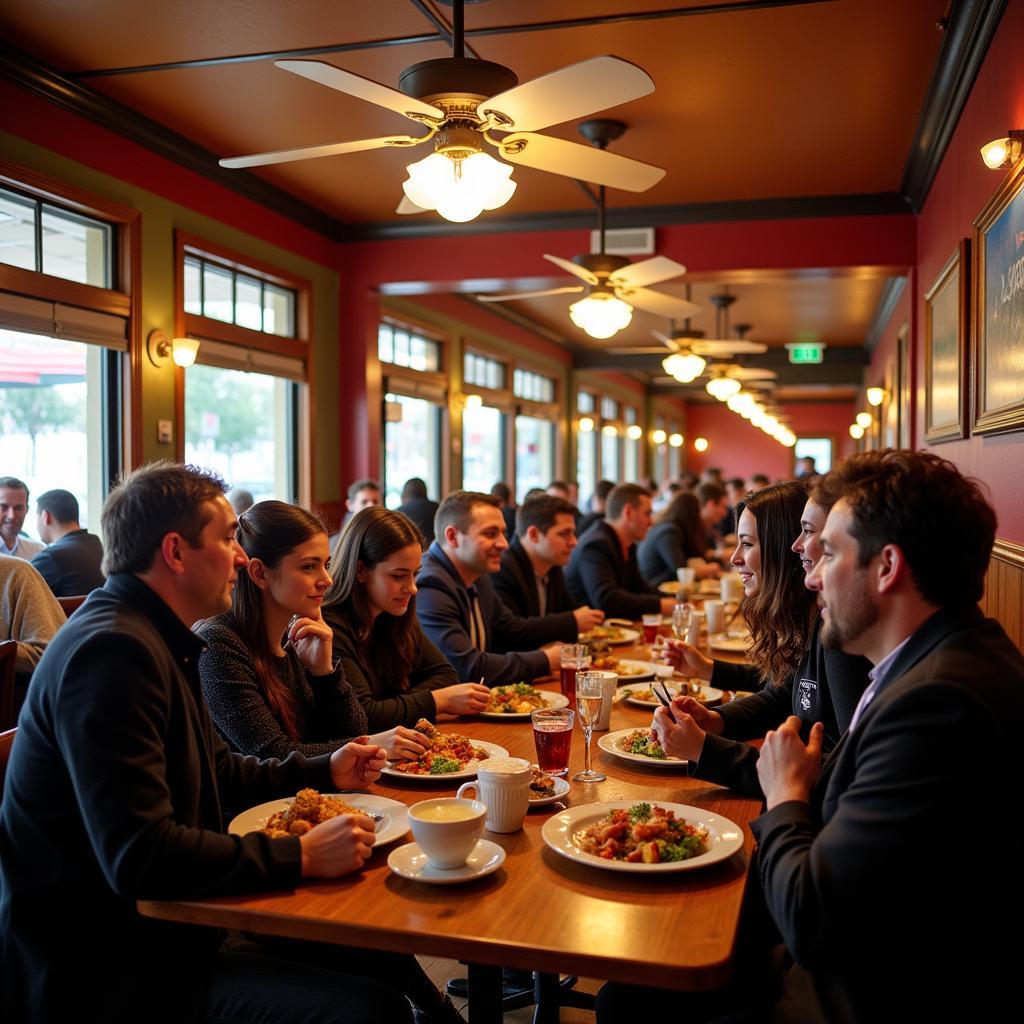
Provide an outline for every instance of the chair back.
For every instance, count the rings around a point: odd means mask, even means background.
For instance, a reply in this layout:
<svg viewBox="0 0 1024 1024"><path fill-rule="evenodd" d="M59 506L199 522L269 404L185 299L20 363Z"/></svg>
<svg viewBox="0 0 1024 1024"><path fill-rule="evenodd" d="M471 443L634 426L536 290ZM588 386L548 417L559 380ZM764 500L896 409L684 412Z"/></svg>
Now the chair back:
<svg viewBox="0 0 1024 1024"><path fill-rule="evenodd" d="M58 597L57 600L64 612L66 617L70 617L73 612L84 603L88 595L78 595L69 597Z"/></svg>
<svg viewBox="0 0 1024 1024"><path fill-rule="evenodd" d="M16 727L0 733L0 800L2 800L3 789L6 772L10 757L15 735L17 731Z"/></svg>
<svg viewBox="0 0 1024 1024"><path fill-rule="evenodd" d="M10 729L15 725L14 716L15 671L17 651L17 642L13 640L0 641L0 729Z"/></svg>

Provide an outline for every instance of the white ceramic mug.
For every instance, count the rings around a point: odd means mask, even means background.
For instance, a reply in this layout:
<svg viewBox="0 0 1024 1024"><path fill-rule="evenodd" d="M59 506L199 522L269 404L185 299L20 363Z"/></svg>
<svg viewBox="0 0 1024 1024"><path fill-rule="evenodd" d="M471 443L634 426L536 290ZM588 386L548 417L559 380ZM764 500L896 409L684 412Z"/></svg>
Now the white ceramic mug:
<svg viewBox="0 0 1024 1024"><path fill-rule="evenodd" d="M695 569L691 568L681 568L677 570L677 580L682 587L687 589L692 588L695 582Z"/></svg>
<svg viewBox="0 0 1024 1024"><path fill-rule="evenodd" d="M486 829L498 833L512 833L521 829L529 804L529 796L532 771L530 762L521 758L504 757L488 759L480 763L477 770L477 779L463 784L456 793L460 799L467 790L473 789L482 803L486 805Z"/></svg>
<svg viewBox="0 0 1024 1024"><path fill-rule="evenodd" d="M706 600L703 605L703 609L706 616L708 635L722 632L724 628L724 605L722 601L718 600Z"/></svg>
<svg viewBox="0 0 1024 1024"><path fill-rule="evenodd" d="M415 840L433 867L443 869L457 868L463 865L475 847L483 830L487 807L478 800L451 798L433 798L413 804L408 810L408 820Z"/></svg>
<svg viewBox="0 0 1024 1024"><path fill-rule="evenodd" d="M699 611L694 610L691 614L689 627L687 635L686 642L692 646L698 646L700 640L701 628L704 618L704 613Z"/></svg>

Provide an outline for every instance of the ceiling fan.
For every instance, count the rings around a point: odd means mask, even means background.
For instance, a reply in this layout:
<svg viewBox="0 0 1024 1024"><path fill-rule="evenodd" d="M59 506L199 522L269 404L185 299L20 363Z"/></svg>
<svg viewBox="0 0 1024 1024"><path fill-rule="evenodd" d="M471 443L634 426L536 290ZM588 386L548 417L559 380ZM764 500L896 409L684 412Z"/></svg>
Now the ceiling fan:
<svg viewBox="0 0 1024 1024"><path fill-rule="evenodd" d="M400 114L427 128L422 136L392 135L221 159L219 164L228 168L244 168L393 147L415 147L433 140L434 153L409 167L400 213L434 209L446 219L461 222L473 219L485 209L495 209L507 203L516 189L511 163L634 192L645 191L662 179L665 169L536 132L637 98L654 91L654 83L643 69L623 59L607 55L587 59L519 85L516 73L497 63L465 57L463 12L464 0L454 0L452 22L453 56L416 63L401 72L397 90L319 60L276 60L276 67ZM508 163L502 163L485 152L485 143L495 148Z"/></svg>
<svg viewBox="0 0 1024 1024"><path fill-rule="evenodd" d="M575 324L594 338L607 339L631 323L633 306L665 317L690 317L701 309L693 303L647 287L686 274L685 266L665 257L657 256L633 264L626 256L606 254L605 249L605 185L599 183L598 205L600 249L598 253L576 255L571 261L548 253L542 257L584 282L539 291L475 296L480 302L500 302L560 294L574 294L583 296L569 307L570 317ZM596 119L580 123L579 130L599 152L625 132L626 126L621 122L605 119Z"/></svg>

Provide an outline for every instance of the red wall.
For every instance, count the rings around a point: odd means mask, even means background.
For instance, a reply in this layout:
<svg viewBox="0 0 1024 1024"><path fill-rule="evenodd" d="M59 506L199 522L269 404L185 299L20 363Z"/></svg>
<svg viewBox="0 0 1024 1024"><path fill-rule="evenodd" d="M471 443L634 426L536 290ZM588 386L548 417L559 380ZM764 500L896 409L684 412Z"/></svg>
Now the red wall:
<svg viewBox="0 0 1024 1024"><path fill-rule="evenodd" d="M792 477L794 465L793 450L783 446L727 408L724 403L694 403L688 406L686 445L686 468L698 473L708 466L720 467L726 478L735 476L747 479L753 474L762 473L774 480ZM832 436L836 442L837 456L848 454L855 447L847 432L855 411L852 403L782 404L783 413L791 417L790 427L797 433L812 436ZM693 443L699 435L711 442L708 450L702 454L694 450Z"/></svg>
<svg viewBox="0 0 1024 1024"><path fill-rule="evenodd" d="M923 297L962 237L970 237L972 222L1002 181L1003 172L992 172L983 165L978 150L984 143L1004 135L1009 128L1024 128L1024 62L1021 58L1024 39L1024 0L1010 0L929 196L919 218L917 320L922 327L916 353L917 433L919 447L923 438ZM1024 545L1024 502L1021 497L1021 486L1024 481L1024 432L1018 432L986 437L981 436L935 445L932 449L988 485L999 519L998 537Z"/></svg>

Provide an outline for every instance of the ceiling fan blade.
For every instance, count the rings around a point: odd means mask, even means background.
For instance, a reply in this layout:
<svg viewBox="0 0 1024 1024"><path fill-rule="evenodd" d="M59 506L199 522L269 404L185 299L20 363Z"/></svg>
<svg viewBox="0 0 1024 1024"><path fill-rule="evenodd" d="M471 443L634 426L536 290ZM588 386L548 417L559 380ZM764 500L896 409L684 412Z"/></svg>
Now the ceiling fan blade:
<svg viewBox="0 0 1024 1024"><path fill-rule="evenodd" d="M477 113L485 117L491 113L498 115L496 127L522 131L533 131L580 118L635 99L654 91L654 82L642 68L617 57L606 55L593 58L553 71L494 96L478 105Z"/></svg>
<svg viewBox="0 0 1024 1024"><path fill-rule="evenodd" d="M644 288L615 288L615 293L617 297L635 307L667 319L685 319L699 312L699 306L675 296Z"/></svg>
<svg viewBox="0 0 1024 1024"><path fill-rule="evenodd" d="M597 276L590 270L571 261L554 255L544 254L544 258L577 277L582 280L587 284L593 286L599 283Z"/></svg>
<svg viewBox="0 0 1024 1024"><path fill-rule="evenodd" d="M476 300L483 302L498 302L532 298L562 294L578 294L585 289L581 286L569 286L531 292L521 292L498 295L475 295Z"/></svg>
<svg viewBox="0 0 1024 1024"><path fill-rule="evenodd" d="M668 349L672 352L677 352L680 346L675 339L657 330L652 330L651 334L658 340Z"/></svg>
<svg viewBox="0 0 1024 1024"><path fill-rule="evenodd" d="M499 144L501 155L510 162L592 183L634 192L644 192L661 180L666 173L664 169L622 156L568 141L538 134L519 132L505 137Z"/></svg>
<svg viewBox="0 0 1024 1024"><path fill-rule="evenodd" d="M745 354L761 354L767 351L768 346L762 343L736 339L695 339L690 346L692 351L699 355L717 358L729 358L734 355Z"/></svg>
<svg viewBox="0 0 1024 1024"><path fill-rule="evenodd" d="M663 256L655 257L631 264L612 273L609 278L609 283L614 287L627 287L634 288L645 287L681 276L687 271L685 266Z"/></svg>
<svg viewBox="0 0 1024 1024"><path fill-rule="evenodd" d="M638 346L636 347L615 347L603 350L609 355L660 355L664 356L667 354L665 349L661 347L647 346Z"/></svg>
<svg viewBox="0 0 1024 1024"><path fill-rule="evenodd" d="M325 145L278 151L221 159L219 162L222 167L234 169L275 164L323 157L340 155L396 146L404 147L413 146L425 140L407 136L387 136L376 138L357 140Z"/></svg>
<svg viewBox="0 0 1024 1024"><path fill-rule="evenodd" d="M276 60L275 66L328 87L393 111L416 120L444 120L445 114L441 109L374 81L321 61L293 60Z"/></svg>

